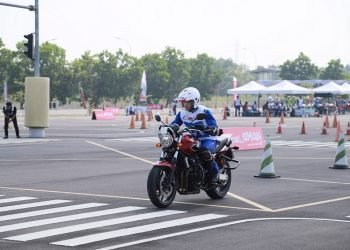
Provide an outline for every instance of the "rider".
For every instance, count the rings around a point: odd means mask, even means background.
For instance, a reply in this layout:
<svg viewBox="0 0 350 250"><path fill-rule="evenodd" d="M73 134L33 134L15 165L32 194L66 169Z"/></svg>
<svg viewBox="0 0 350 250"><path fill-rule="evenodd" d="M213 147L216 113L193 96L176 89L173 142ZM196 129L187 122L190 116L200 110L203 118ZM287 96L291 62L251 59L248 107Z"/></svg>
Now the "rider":
<svg viewBox="0 0 350 250"><path fill-rule="evenodd" d="M216 141L214 136L218 134L218 127L215 119L208 108L202 105L199 105L200 99L200 93L195 87L189 87L182 90L177 99L178 102L181 102L183 109L176 115L175 120L170 124L176 124L180 127L183 123L186 127L190 126L192 127L197 125L201 125L205 127L210 129L209 132L203 131L197 133L196 132L194 136L199 139L200 143L199 150L199 157L203 160L203 164L206 169L210 170L211 177L210 182L213 184L217 183L219 179L218 167L211 153L216 147ZM200 113L205 113L207 117L203 120L195 120L196 116Z"/></svg>

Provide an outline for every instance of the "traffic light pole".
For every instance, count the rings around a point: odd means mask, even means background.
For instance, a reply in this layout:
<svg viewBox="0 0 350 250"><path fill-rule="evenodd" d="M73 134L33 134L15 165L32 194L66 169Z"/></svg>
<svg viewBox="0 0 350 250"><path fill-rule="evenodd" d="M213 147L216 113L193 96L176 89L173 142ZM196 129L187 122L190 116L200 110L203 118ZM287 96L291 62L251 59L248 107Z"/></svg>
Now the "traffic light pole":
<svg viewBox="0 0 350 250"><path fill-rule="evenodd" d="M27 9L31 11L35 11L35 39L34 58L34 75L35 77L39 77L40 75L40 66L39 62L40 62L39 43L39 0L35 0L35 6L31 5L27 6L21 5L12 4L0 2L0 5L12 7L19 8Z"/></svg>

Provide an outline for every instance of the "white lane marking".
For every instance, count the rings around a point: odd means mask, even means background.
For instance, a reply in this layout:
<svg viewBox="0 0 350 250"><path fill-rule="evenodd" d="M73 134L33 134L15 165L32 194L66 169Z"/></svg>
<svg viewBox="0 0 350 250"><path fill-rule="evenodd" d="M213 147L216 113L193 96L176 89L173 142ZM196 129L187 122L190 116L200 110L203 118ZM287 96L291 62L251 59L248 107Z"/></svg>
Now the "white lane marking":
<svg viewBox="0 0 350 250"><path fill-rule="evenodd" d="M52 224L64 222L77 220L96 217L101 216L121 213L139 210L142 209L146 209L142 207L138 207L128 206L126 207L116 208L91 212L77 214L65 216L57 217L46 219L31 221L20 223L13 224L4 226L0 226L0 232L5 232L22 229Z"/></svg>
<svg viewBox="0 0 350 250"><path fill-rule="evenodd" d="M337 199L332 199L316 202L305 204L299 205L288 207L277 209L274 210L274 212L278 212L290 210L300 208L311 206L324 204L329 203L345 200L346 200L350 199L350 196L345 196L347 197L335 198Z"/></svg>
<svg viewBox="0 0 350 250"><path fill-rule="evenodd" d="M234 194L230 192L227 193L227 194L232 197L242 201L246 203L251 205L268 212L273 212L273 210L272 209L257 203L253 201L249 200L245 198Z"/></svg>
<svg viewBox="0 0 350 250"><path fill-rule="evenodd" d="M22 209L29 208L37 207L42 206L58 204L69 202L71 202L72 201L64 200L52 200L48 201L45 201L32 203L16 205L0 207L0 212L10 211Z"/></svg>
<svg viewBox="0 0 350 250"><path fill-rule="evenodd" d="M304 179L292 178L287 178L283 177L279 179L289 180L298 181L312 182L321 183L337 184L346 185L350 185L350 183L342 182L325 181L321 180Z"/></svg>
<svg viewBox="0 0 350 250"><path fill-rule="evenodd" d="M284 218L283 217L279 218L264 218L248 219L228 222L226 223L218 224L204 227L183 231L177 232L175 233L158 236L155 237L138 240L117 245L96 249L97 250L110 250L117 249L125 247L132 246L148 242L164 239L183 235L187 235L191 233L199 232L207 230L219 228L237 224L241 224L251 222L259 221L280 220L306 220L325 221L336 222L349 223L350 221L344 220L325 219L317 218L292 218L288 217Z"/></svg>
<svg viewBox="0 0 350 250"><path fill-rule="evenodd" d="M81 245L100 241L115 238L147 232L173 227L211 220L226 217L228 216L226 215L210 214L203 215L195 216L162 222L145 225L122 229L106 232L84 236L71 239L49 243L55 245L70 246L77 246Z"/></svg>
<svg viewBox="0 0 350 250"><path fill-rule="evenodd" d="M26 212L15 214L0 216L0 221L5 221L23 218L25 218L43 215L58 213L63 212L71 211L88 208L103 206L107 205L108 204L98 203L88 203L84 204L74 205L61 207L46 209L36 211Z"/></svg>
<svg viewBox="0 0 350 250"><path fill-rule="evenodd" d="M153 162L149 161L144 159L127 153L111 148L104 146L100 144L89 141L86 141L86 142L100 147L103 148L113 151L118 153L135 159L151 164L153 164Z"/></svg>
<svg viewBox="0 0 350 250"><path fill-rule="evenodd" d="M12 198L0 199L0 204L3 203L10 203L12 202L23 201L36 199L38 198L32 197L15 197L17 198Z"/></svg>
<svg viewBox="0 0 350 250"><path fill-rule="evenodd" d="M114 219L105 220L94 222L64 227L35 232L26 234L9 237L4 239L19 241L27 241L37 239L69 233L74 232L91 229L125 223L132 222L149 219L153 218L157 218L163 216L167 216L176 214L185 213L185 211L171 210L164 210L166 211L153 212L136 215L123 217Z"/></svg>

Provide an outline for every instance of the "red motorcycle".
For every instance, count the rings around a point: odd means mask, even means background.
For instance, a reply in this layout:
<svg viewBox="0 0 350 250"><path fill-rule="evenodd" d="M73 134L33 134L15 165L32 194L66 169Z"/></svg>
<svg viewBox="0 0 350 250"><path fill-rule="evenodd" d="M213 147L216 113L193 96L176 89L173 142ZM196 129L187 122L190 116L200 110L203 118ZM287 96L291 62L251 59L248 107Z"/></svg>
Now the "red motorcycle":
<svg viewBox="0 0 350 250"><path fill-rule="evenodd" d="M182 195L197 194L203 189L208 196L214 199L220 199L224 197L230 189L231 181L231 170L236 169L241 163L234 159L233 149L237 151L238 147L231 147L232 137L226 136L218 137L216 148L212 154L219 167L219 181L215 184L210 183L210 169L203 168L203 163L197 153L199 149L199 141L193 137L193 133L208 130L202 126L189 126L180 130L179 125L169 125L162 122L160 116L156 114L155 119L163 124L159 127L158 137L160 141L156 146L162 148L162 152L159 161L154 163L147 180L147 189L149 198L154 205L160 208L168 207L174 200L177 192ZM207 116L204 114L198 114L195 120L203 120ZM219 135L222 135L222 130L220 129Z"/></svg>

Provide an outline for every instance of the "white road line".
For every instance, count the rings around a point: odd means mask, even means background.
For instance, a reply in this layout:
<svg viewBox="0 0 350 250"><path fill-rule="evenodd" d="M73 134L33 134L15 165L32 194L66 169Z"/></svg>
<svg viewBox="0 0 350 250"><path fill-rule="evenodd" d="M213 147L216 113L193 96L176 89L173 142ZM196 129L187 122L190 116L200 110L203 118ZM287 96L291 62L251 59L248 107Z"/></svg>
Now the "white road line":
<svg viewBox="0 0 350 250"><path fill-rule="evenodd" d="M22 209L29 208L37 207L42 206L58 204L69 202L71 202L72 201L64 200L52 200L48 201L45 201L32 203L16 205L0 207L0 212L10 211Z"/></svg>
<svg viewBox="0 0 350 250"><path fill-rule="evenodd" d="M155 163L144 159L127 153L111 148L104 146L100 144L89 141L86 141L86 142L100 147L103 148L110 150L123 155L139 160L150 164L151 164Z"/></svg>
<svg viewBox="0 0 350 250"><path fill-rule="evenodd" d="M342 182L325 181L321 180L304 179L293 178L289 178L283 177L279 179L289 180L298 181L312 182L321 183L337 184L346 185L350 185L350 183Z"/></svg>
<svg viewBox="0 0 350 250"><path fill-rule="evenodd" d="M247 199L243 197L236 195L232 193L228 192L227 194L232 197L242 201L246 203L261 209L265 211L271 212L273 211L272 209L257 203L253 201Z"/></svg>
<svg viewBox="0 0 350 250"><path fill-rule="evenodd" d="M105 220L94 222L64 227L47 230L9 237L4 239L18 241L27 241L37 239L69 233L74 232L97 228L102 227L119 224L138 221L143 220L165 216L173 215L176 214L185 213L185 211L171 210L165 210L163 211L146 213L137 215L129 216L113 219Z"/></svg>
<svg viewBox="0 0 350 250"><path fill-rule="evenodd" d="M77 220L96 217L101 216L121 213L139 210L142 209L146 209L142 207L138 207L128 206L126 207L116 208L91 212L77 214L65 216L57 217L46 219L31 221L20 223L13 224L4 226L0 226L0 232L5 232L22 229L52 224L64 222Z"/></svg>
<svg viewBox="0 0 350 250"><path fill-rule="evenodd" d="M246 223L258 221L280 220L304 220L325 221L336 222L349 223L350 221L344 220L323 219L319 218L293 218L287 217L285 218L264 218L248 219L228 222L209 226L205 227L197 228L191 230L187 230L174 233L170 234L162 235L150 238L143 239L125 243L98 249L96 250L110 250L117 249L125 247L132 246L148 242L164 239L183 235L187 235L191 233L199 232L212 229L229 226L237 224L241 224Z"/></svg>
<svg viewBox="0 0 350 250"><path fill-rule="evenodd" d="M49 243L55 245L70 246L77 246L94 242L115 238L147 232L173 227L195 223L205 221L227 217L227 215L209 214L195 216L184 218L156 223L117 230L101 233L84 236L71 239Z"/></svg>
<svg viewBox="0 0 350 250"><path fill-rule="evenodd" d="M58 213L63 212L72 211L82 209L97 207L106 205L108 204L98 203L87 203L85 204L74 205L61 207L46 209L40 210L20 213L1 216L0 217L0 221L5 221L23 218L25 218L43 215Z"/></svg>
<svg viewBox="0 0 350 250"><path fill-rule="evenodd" d="M10 203L12 202L23 201L36 199L38 198L32 197L15 197L17 198L12 198L0 199L0 204L3 203Z"/></svg>

